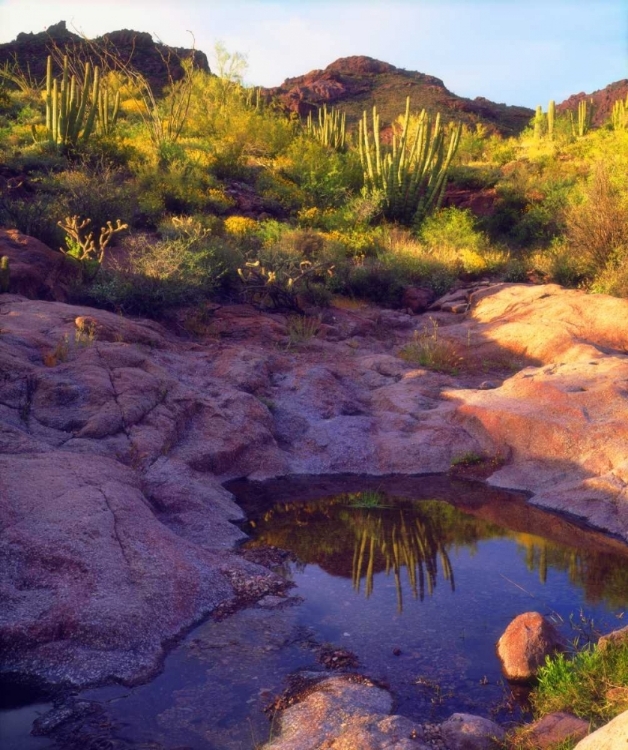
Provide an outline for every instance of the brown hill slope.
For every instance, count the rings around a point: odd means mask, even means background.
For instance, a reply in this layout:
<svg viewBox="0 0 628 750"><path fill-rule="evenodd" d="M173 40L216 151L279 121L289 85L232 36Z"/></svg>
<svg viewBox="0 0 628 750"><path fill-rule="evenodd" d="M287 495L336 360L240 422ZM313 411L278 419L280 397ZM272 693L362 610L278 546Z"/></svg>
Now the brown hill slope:
<svg viewBox="0 0 628 750"><path fill-rule="evenodd" d="M590 94L582 92L571 96L556 107L558 112L577 111L578 107L578 103L582 100L593 101L593 125L598 126L602 125L609 119L614 103L618 100L625 100L628 95L628 79L622 79Z"/></svg>
<svg viewBox="0 0 628 750"><path fill-rule="evenodd" d="M127 30L115 31L89 41L67 29L65 20L38 34L22 33L12 42L0 45L0 65L16 63L23 72L28 72L36 82L45 77L47 56L55 49L72 52L81 59L90 59L94 64L99 62L98 50L106 50L125 63L130 63L134 68L145 76L156 91L160 91L168 83L169 71L174 80L178 80L184 73L180 61L193 56L195 65L203 70L210 71L206 54L196 50L170 47L154 41L149 33Z"/></svg>
<svg viewBox="0 0 628 750"><path fill-rule="evenodd" d="M336 60L324 70L315 70L303 76L287 79L281 86L263 90L267 97L276 97L285 108L302 116L325 104L338 107L346 112L348 124L356 123L364 110L376 104L383 122L389 124L404 110L406 97L410 96L412 110L424 108L430 112L440 111L445 117L459 120L468 124L482 123L492 130L507 134L517 134L528 124L534 112L529 108L495 103L481 97L472 100L455 95L446 88L442 80L419 72L407 71L369 57L355 56Z"/></svg>

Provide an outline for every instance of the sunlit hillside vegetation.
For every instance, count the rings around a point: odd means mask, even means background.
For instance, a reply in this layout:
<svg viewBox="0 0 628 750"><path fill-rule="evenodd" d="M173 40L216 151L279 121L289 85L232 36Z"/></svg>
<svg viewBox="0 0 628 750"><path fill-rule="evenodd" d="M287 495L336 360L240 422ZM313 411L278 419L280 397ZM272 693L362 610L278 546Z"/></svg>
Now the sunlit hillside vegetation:
<svg viewBox="0 0 628 750"><path fill-rule="evenodd" d="M302 308L327 305L338 294L398 307L405 285L426 286L441 294L461 279L489 278L510 281L548 281L628 297L628 103L619 103L610 122L592 131L587 111L567 116L540 112L521 137L507 138L448 122L444 112L440 123L414 112L401 118L378 140L378 116L367 113L360 131L341 133L341 113L327 112L305 124L241 84L242 58L222 50L218 77L188 67L186 77L157 93L134 70L116 70L111 60L85 83L84 67L53 60L47 81L35 86L22 71L6 67L0 78L0 225L16 228L82 260L83 284L75 290L75 300L130 313L161 316L174 306L195 306L210 298L247 300L264 307ZM105 249L99 231L109 222L116 229Z"/></svg>

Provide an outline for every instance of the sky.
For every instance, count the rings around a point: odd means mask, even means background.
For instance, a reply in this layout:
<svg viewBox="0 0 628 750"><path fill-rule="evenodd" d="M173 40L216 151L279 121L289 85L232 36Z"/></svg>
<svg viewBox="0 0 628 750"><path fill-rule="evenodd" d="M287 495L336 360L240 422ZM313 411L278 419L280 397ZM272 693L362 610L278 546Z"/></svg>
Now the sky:
<svg viewBox="0 0 628 750"><path fill-rule="evenodd" d="M628 0L384 0L179 0L172 2L153 0L0 0L0 43L11 41L21 32L39 32L63 19L69 28L90 37L122 28L150 32L156 39L173 46L194 46L207 54L211 67L214 45L220 40L230 52L244 53L248 62L245 83L267 86L279 85L284 79L324 67L340 57L367 55L406 69L434 75L457 95L469 97L483 96L494 101L533 107L583 91L590 93L628 75Z"/></svg>

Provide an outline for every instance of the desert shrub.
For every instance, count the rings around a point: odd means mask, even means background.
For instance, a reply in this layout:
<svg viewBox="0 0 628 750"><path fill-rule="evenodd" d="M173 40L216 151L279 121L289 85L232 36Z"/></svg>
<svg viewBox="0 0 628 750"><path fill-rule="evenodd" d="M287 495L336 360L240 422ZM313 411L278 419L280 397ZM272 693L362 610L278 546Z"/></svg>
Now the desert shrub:
<svg viewBox="0 0 628 750"><path fill-rule="evenodd" d="M262 308L286 309L300 311L302 295L307 294L312 284L320 284L330 270L321 262L305 260L293 247L286 243L280 243L270 246L262 246L256 261L246 261L238 271L243 284L242 293L245 300Z"/></svg>
<svg viewBox="0 0 628 750"><path fill-rule="evenodd" d="M460 164L450 168L448 175L448 186L459 189L477 190L488 189L494 187L500 178L500 171L495 166L489 165L472 165Z"/></svg>
<svg viewBox="0 0 628 750"><path fill-rule="evenodd" d="M301 136L293 141L285 153L287 161L282 171L301 188L309 204L321 208L341 206L351 194L361 187L361 170L357 156L353 151L343 154L306 136Z"/></svg>
<svg viewBox="0 0 628 750"><path fill-rule="evenodd" d="M209 191L214 187L213 181L208 174L189 161L184 161L171 163L167 168L159 169L152 167L145 167L138 173L138 197L134 221L137 226L154 229L164 213L179 214L188 214L211 210L212 196Z"/></svg>
<svg viewBox="0 0 628 750"><path fill-rule="evenodd" d="M618 297L628 298L628 250L623 248L614 252L607 261L605 266L595 274L590 287L590 292L607 294Z"/></svg>
<svg viewBox="0 0 628 750"><path fill-rule="evenodd" d="M587 264L582 256L575 254L564 238L556 238L548 248L536 252L530 258L530 269L540 273L547 280L568 287L575 287L583 283L587 277L588 271Z"/></svg>
<svg viewBox="0 0 628 750"><path fill-rule="evenodd" d="M262 170L256 178L256 188L264 202L266 209L276 214L283 213L292 214L307 202L307 197L304 191L293 181L274 171L268 170Z"/></svg>
<svg viewBox="0 0 628 750"><path fill-rule="evenodd" d="M599 162L594 168L581 201L572 205L566 213L566 235L574 253L582 257L592 270L603 269L614 255L628 247L628 203L618 188L611 180L608 170L603 162Z"/></svg>
<svg viewBox="0 0 628 750"><path fill-rule="evenodd" d="M330 286L335 291L360 299L368 300L377 304L388 306L399 306L405 284L402 276L398 273L398 269L392 267L384 262L375 260L362 264L352 264L343 269L339 270Z"/></svg>
<svg viewBox="0 0 628 750"><path fill-rule="evenodd" d="M421 331L415 331L412 341L405 345L399 352L399 357L408 362L434 371L455 374L459 373L464 363L464 356L459 346L444 338L440 335L437 321L430 317L428 322Z"/></svg>
<svg viewBox="0 0 628 750"><path fill-rule="evenodd" d="M88 296L97 305L127 313L158 317L164 314L169 308L194 304L216 292L226 269L219 259L222 240L207 237L200 231L191 233L182 233L177 237L153 241L146 235L136 235L125 241L126 259L101 272L88 291Z"/></svg>
<svg viewBox="0 0 628 750"><path fill-rule="evenodd" d="M124 222L131 221L136 194L122 172L105 167L92 172L85 169L74 168L55 175L54 186L58 193L59 209L61 213L59 219L67 215L77 215L90 218L93 226L98 228L105 225L108 220L120 219Z"/></svg>
<svg viewBox="0 0 628 750"><path fill-rule="evenodd" d="M420 238L430 249L445 248L455 250L470 250L478 252L486 246L487 242L486 237L476 229L474 217L469 210L463 210L453 207L440 210L424 221L420 234Z"/></svg>

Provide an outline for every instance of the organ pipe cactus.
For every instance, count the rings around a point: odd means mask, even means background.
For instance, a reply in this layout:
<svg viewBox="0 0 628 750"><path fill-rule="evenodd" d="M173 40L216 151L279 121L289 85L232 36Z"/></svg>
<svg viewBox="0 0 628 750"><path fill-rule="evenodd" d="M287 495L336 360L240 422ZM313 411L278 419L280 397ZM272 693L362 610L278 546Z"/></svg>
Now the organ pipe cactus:
<svg viewBox="0 0 628 750"><path fill-rule="evenodd" d="M110 133L117 119L120 97L116 94L110 111L109 94L106 88L101 88L100 70L98 66L92 67L89 62L85 63L82 81L77 78L76 74L70 72L68 57L64 55L61 81L53 77L51 55L47 60L46 91L46 129L49 141L64 147L75 146L80 142L86 142L93 132L97 120L100 132L105 135Z"/></svg>
<svg viewBox="0 0 628 750"><path fill-rule="evenodd" d="M625 102L620 99L614 102L614 103L611 115L611 120L614 131L628 128L628 96L627 94Z"/></svg>
<svg viewBox="0 0 628 750"><path fill-rule="evenodd" d="M339 151L344 151L346 146L346 114L332 107L329 111L325 105L318 110L318 123L314 122L311 111L309 114L306 123L306 127L308 134L324 145L329 146Z"/></svg>
<svg viewBox="0 0 628 750"><path fill-rule="evenodd" d="M439 207L445 190L447 173L460 139L461 127L460 123L450 126L449 142L446 147L446 136L438 113L433 123L426 111L422 111L412 128L410 122L410 100L408 96L400 135L394 134L391 147L383 145L380 138L380 119L376 107L373 107L371 136L366 111L359 125L359 150L364 176L365 194L381 196L384 216L388 219L418 226L429 212Z"/></svg>
<svg viewBox="0 0 628 750"><path fill-rule="evenodd" d="M534 136L536 140L540 140L542 135L543 129L544 119L542 107L539 104L536 109L534 121Z"/></svg>
<svg viewBox="0 0 628 750"><path fill-rule="evenodd" d="M547 133L550 139L553 140L554 126L556 115L556 109L555 100L550 100L549 102L547 114Z"/></svg>
<svg viewBox="0 0 628 750"><path fill-rule="evenodd" d="M570 117L573 136L583 137L590 129L592 117L592 100L590 104L584 99L578 103L577 128L573 112L570 111Z"/></svg>

